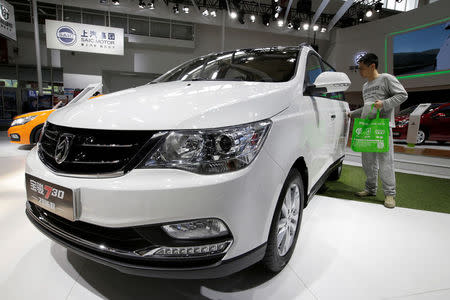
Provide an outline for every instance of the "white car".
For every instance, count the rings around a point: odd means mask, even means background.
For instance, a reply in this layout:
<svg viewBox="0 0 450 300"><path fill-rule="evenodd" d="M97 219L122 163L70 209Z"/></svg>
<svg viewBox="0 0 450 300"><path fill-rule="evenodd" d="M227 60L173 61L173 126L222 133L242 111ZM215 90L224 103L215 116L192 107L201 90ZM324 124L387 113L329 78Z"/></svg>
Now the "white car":
<svg viewBox="0 0 450 300"><path fill-rule="evenodd" d="M304 208L328 177L339 179L348 136L348 105L343 98L343 93L351 84L346 74L336 72L307 44L298 46L248 49L212 54L192 60L168 72L150 84L98 97L95 101L84 101L97 89L92 89L74 103L58 110L49 117L38 145L30 152L26 163L27 215L35 226L58 243L85 257L128 273L154 277L179 278L210 278L226 276L261 261L270 271L278 272L287 264L294 250Z"/></svg>

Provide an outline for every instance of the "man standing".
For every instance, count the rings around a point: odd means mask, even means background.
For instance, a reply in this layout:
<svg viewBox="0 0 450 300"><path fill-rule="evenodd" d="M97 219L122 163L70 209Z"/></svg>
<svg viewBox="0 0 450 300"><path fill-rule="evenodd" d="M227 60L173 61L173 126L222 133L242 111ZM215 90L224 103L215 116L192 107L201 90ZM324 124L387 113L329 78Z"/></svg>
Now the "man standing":
<svg viewBox="0 0 450 300"><path fill-rule="evenodd" d="M395 76L385 73L378 73L377 69L378 65L378 57L372 53L368 53L358 61L360 75L368 80L363 87L363 94L364 106L349 113L349 117L354 118L360 117L361 118L376 118L377 109L380 109L380 118L390 118L389 147L389 151L381 153L362 153L362 165L367 178L364 190L355 194L360 197L372 196L376 195L378 179L378 172L382 182L385 198L384 205L389 208L395 208L395 203L396 187L393 154L394 150L393 144L392 129L395 125L394 112L396 107L407 100L408 95L404 88ZM372 104L376 109L371 110Z"/></svg>

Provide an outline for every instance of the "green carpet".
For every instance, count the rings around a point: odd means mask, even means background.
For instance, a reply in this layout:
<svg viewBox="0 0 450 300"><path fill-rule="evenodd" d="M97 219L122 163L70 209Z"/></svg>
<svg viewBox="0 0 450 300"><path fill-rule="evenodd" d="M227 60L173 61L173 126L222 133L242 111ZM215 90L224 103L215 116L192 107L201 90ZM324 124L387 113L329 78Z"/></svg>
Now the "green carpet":
<svg viewBox="0 0 450 300"><path fill-rule="evenodd" d="M450 213L450 179L444 179L396 172L397 193L396 200L397 206L400 207L439 212ZM348 165L344 165L341 177L338 181L327 181L326 186L328 189L323 192L319 192L318 194L331 197L353 200L371 203L383 204L384 196L381 182L379 182L377 196L362 198L355 196L354 193L364 189L366 177L362 168Z"/></svg>

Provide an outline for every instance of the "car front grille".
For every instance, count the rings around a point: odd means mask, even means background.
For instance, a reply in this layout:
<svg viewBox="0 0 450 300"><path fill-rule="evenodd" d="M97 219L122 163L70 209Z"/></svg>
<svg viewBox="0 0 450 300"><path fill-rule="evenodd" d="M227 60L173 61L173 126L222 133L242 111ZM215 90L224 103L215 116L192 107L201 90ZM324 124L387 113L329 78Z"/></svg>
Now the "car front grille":
<svg viewBox="0 0 450 300"><path fill-rule="evenodd" d="M85 129L57 126L48 122L44 129L39 145L38 152L41 159L48 167L54 171L68 174L89 175L114 174L126 173L136 167L154 146L158 142L159 138L152 138L155 133L154 131L134 131ZM58 144L66 136L70 136L70 143L67 147L67 151L61 151L67 154L64 159L57 162L57 156L56 149Z"/></svg>

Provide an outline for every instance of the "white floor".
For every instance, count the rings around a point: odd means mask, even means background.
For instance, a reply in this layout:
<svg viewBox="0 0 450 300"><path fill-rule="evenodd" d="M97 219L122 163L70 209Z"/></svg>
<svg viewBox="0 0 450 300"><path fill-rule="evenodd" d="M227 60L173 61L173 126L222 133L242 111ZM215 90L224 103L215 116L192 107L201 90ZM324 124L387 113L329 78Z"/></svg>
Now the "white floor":
<svg viewBox="0 0 450 300"><path fill-rule="evenodd" d="M305 211L301 231L295 252L290 263L280 274L274 276L266 274L258 265L224 279L193 281L153 279L126 275L83 258L52 242L31 225L24 213L25 206L24 177L24 160L29 148L9 145L6 139L0 137L0 299L204 299L401 299L407 300L428 299L450 299L450 214L444 214L397 208L389 210L379 205L316 196Z"/></svg>

